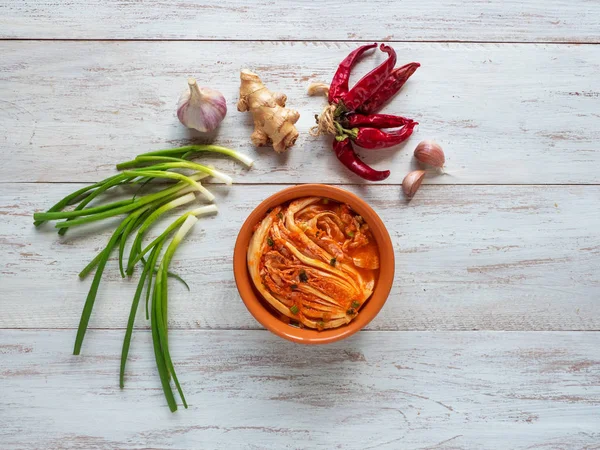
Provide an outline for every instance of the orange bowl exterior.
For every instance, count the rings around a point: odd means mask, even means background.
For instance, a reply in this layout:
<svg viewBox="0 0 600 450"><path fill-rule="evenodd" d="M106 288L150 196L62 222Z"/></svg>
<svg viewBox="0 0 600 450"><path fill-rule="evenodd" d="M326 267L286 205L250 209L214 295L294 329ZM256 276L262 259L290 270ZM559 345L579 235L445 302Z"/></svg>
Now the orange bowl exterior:
<svg viewBox="0 0 600 450"><path fill-rule="evenodd" d="M322 344L334 342L345 338L364 328L378 313L387 299L393 283L395 264L393 245L388 232L380 218L368 204L353 193L333 186L317 184L306 184L287 188L269 197L258 205L248 217L240 230L234 249L233 265L236 284L241 297L249 311L259 323L278 336L291 341L304 344ZM277 318L265 303L261 302L258 292L255 290L247 268L247 253L254 226L266 216L268 209L292 200L309 196L325 197L348 205L365 219L377 243L380 257L380 272L372 295L364 305L355 319L348 324L337 328L320 331L311 329L293 327Z"/></svg>

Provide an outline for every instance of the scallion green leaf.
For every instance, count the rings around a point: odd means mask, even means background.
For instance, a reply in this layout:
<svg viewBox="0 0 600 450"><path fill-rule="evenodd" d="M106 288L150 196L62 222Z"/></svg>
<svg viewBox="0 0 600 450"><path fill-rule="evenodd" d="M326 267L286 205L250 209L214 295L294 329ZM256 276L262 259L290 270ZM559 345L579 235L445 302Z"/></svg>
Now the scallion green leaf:
<svg viewBox="0 0 600 450"><path fill-rule="evenodd" d="M127 224L127 220L123 220L110 239L98 262L98 266L84 305L76 337L73 355L79 355L83 341L89 322L93 308L101 278L108 259L112 250L116 244L123 230Z"/></svg>
<svg viewBox="0 0 600 450"><path fill-rule="evenodd" d="M129 316L121 354L120 375L119 379L121 388L124 388L124 377L127 358L130 346L132 333L139 302L144 286L146 277L150 274L150 278L152 275L151 268L148 264L142 272L132 303Z"/></svg>
<svg viewBox="0 0 600 450"><path fill-rule="evenodd" d="M137 157L150 156L161 156L190 155L194 153L208 152L219 153L229 156L241 162L250 168L253 164L253 160L247 156L241 153L231 149L215 145L190 145L182 147L155 151L142 154Z"/></svg>

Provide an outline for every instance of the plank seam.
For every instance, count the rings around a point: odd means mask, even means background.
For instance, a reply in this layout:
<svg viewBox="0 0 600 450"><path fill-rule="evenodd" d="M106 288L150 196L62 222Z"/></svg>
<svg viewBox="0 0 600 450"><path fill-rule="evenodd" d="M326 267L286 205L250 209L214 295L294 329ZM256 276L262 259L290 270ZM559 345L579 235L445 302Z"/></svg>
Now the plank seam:
<svg viewBox="0 0 600 450"><path fill-rule="evenodd" d="M488 186L533 187L538 186L542 187L577 186L585 186L589 187L600 186L600 183L454 183L450 184L436 183L426 183L425 181L424 186L439 186L443 187L452 186L480 186L484 187ZM61 184L66 185L89 184L97 182L97 180L91 181L0 181L0 185L27 184L31 184L35 185L42 184ZM233 184L239 186L289 186L307 184L315 184L313 183L271 183L255 182L257 183L234 182ZM401 186L401 183L375 183L371 184L365 183L342 183L335 182L326 184L337 186ZM205 182L204 185L220 186L224 183L219 183Z"/></svg>
<svg viewBox="0 0 600 450"><path fill-rule="evenodd" d="M374 332L391 333L418 332L421 333L454 333L458 332L465 333L491 332L498 333L518 333L529 332L533 333L544 332L554 332L558 333L577 332L600 332L600 329L538 329L534 330L528 329L513 329L509 330L489 329L478 329L474 330L456 329L439 330L417 329L398 330L386 329L364 329L360 332L376 333ZM169 328L170 331L185 331L208 332L237 331L245 331L268 332L268 330L259 328ZM77 331L77 327L62 327L52 328L46 327L38 328L16 327L0 327L0 331ZM126 328L112 327L106 327L96 328L88 327L88 330L101 331L124 331ZM134 328L134 331L150 332L152 330L149 328Z"/></svg>
<svg viewBox="0 0 600 450"><path fill-rule="evenodd" d="M158 38L154 39L148 38L114 39L106 38L37 38L15 37L1 37L0 41L51 41L74 42L209 42L213 43L220 42L243 42L288 43L356 43L373 42L376 40L358 39L343 40L311 39L300 40L286 39L201 39L179 38ZM471 40L379 40L379 42L394 43L419 43L460 44L487 44L528 45L599 45L600 41L529 41Z"/></svg>

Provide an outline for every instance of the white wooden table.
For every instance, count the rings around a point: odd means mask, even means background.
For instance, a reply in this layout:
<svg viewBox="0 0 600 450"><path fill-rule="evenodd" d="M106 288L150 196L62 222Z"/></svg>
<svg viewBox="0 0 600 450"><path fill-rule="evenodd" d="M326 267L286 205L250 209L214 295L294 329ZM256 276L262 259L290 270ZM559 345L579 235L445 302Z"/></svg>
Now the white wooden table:
<svg viewBox="0 0 600 450"><path fill-rule="evenodd" d="M307 1L184 0L179 2L75 0L71 1L1 0L0 11L0 297L0 448L354 449L600 448L600 3L594 1L479 2L426 0L353 2L337 0ZM256 157L255 167L249 172L224 159L214 161L238 183L228 189L216 185L220 215L201 221L176 257L175 268L191 283L192 293L173 283L170 324L172 352L191 408L170 414L160 388L148 328L140 312L125 389L118 388L119 355L134 282L120 279L112 261L97 301L81 357L70 354L88 283L77 280L77 273L107 240L109 229L100 225L92 233L73 231L60 240L49 226L35 232L31 216L81 185L112 175L114 164L142 152L184 144L200 136L182 128L175 116L175 102L189 74L224 93L231 109L214 140ZM345 341L328 346L306 347L283 341L260 328L241 303L232 278L231 258L234 239L244 219L258 202L291 183L336 183L366 198L386 222L396 248L397 266L394 289L385 307L367 329ZM386 184L364 184L341 167L330 152L330 140L307 135L323 100L304 94L310 80L328 81L340 60L361 41L391 41L401 62L420 61L422 66L387 110L417 119L422 124L405 146L364 156L375 167L393 169ZM290 106L301 112L298 144L284 156L250 146L251 118L235 111L240 68L255 69L270 88L287 93ZM446 150L448 175L429 179L409 205L401 195L399 184L412 165L411 154L417 141L436 138Z"/></svg>

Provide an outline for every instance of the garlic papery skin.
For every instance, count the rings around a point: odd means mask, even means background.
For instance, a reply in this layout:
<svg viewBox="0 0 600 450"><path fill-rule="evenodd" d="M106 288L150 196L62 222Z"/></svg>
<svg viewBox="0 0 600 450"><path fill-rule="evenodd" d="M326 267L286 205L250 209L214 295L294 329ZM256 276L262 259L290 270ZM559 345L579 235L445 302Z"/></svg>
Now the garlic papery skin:
<svg viewBox="0 0 600 450"><path fill-rule="evenodd" d="M418 144L414 152L415 158L420 162L440 169L444 167L445 161L445 156L441 147L438 143L432 140L424 140Z"/></svg>
<svg viewBox="0 0 600 450"><path fill-rule="evenodd" d="M412 198L415 194L421 185L427 171L421 170L417 170L411 172L407 174L402 183L402 188L404 193L408 198Z"/></svg>
<svg viewBox="0 0 600 450"><path fill-rule="evenodd" d="M181 123L187 127L195 129L201 132L209 132L215 130L219 125L226 115L227 109L225 98L219 91L207 88L200 88L194 78L188 78L189 90L186 90L180 97L178 104L177 115Z"/></svg>

